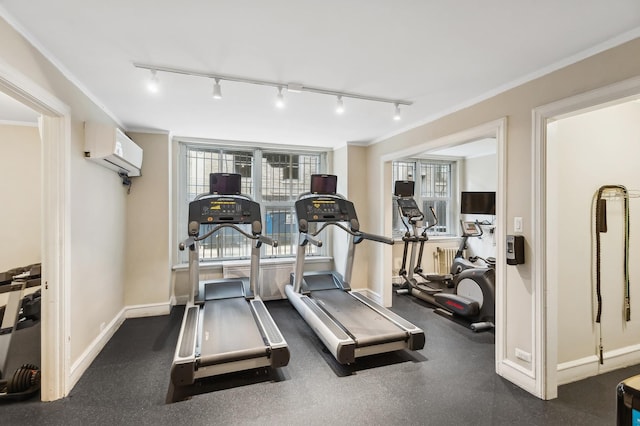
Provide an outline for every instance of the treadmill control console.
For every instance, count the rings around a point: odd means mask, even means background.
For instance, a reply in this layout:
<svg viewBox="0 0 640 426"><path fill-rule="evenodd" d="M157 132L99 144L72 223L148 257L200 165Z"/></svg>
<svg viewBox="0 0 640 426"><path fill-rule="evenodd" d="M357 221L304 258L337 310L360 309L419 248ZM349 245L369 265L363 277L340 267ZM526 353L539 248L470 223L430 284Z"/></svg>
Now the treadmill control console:
<svg viewBox="0 0 640 426"><path fill-rule="evenodd" d="M419 209L415 200L415 199L411 198L399 197L397 199L397 203L400 209L403 216L409 218L411 218L423 216L422 212Z"/></svg>
<svg viewBox="0 0 640 426"><path fill-rule="evenodd" d="M189 204L189 222L197 222L201 224L219 224L223 223L240 224L252 224L256 221L261 222L260 207L257 202L241 197L225 195L226 196L208 196L194 201Z"/></svg>
<svg viewBox="0 0 640 426"><path fill-rule="evenodd" d="M298 200L295 204L299 227L300 231L307 232L307 224L310 222L350 222L352 229L356 225L354 230L357 230L357 217L353 203L347 200L337 196L331 196L324 195L320 196L312 196Z"/></svg>

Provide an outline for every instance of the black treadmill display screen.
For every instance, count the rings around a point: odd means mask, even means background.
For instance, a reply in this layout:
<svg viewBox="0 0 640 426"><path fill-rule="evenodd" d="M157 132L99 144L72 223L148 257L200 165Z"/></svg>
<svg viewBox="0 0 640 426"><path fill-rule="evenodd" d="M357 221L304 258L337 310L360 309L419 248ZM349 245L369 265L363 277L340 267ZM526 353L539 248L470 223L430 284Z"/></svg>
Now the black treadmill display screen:
<svg viewBox="0 0 640 426"><path fill-rule="evenodd" d="M206 204L202 206L202 216L221 216L234 215L241 212L241 205L234 200L225 201L221 200L212 200L207 206Z"/></svg>
<svg viewBox="0 0 640 426"><path fill-rule="evenodd" d="M309 215L340 215L340 206L336 201L332 200L323 201L322 199L311 204L307 204L307 210Z"/></svg>
<svg viewBox="0 0 640 426"><path fill-rule="evenodd" d="M296 211L298 216L298 220L305 220L308 222L337 222L350 221L357 218L353 204L349 201L338 197L328 197L312 197L300 200L296 202Z"/></svg>
<svg viewBox="0 0 640 426"><path fill-rule="evenodd" d="M189 214L189 221L197 221L201 224L218 224L222 223L241 224L251 223L255 221L261 221L259 205L254 201L243 198L238 198L227 196L222 197L218 196L208 197L190 203Z"/></svg>

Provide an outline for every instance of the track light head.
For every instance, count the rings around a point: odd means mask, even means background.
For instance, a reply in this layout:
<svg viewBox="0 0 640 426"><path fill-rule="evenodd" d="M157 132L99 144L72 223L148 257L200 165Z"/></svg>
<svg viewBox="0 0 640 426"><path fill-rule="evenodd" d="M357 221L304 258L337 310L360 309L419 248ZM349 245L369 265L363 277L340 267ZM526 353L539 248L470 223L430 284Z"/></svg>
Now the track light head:
<svg viewBox="0 0 640 426"><path fill-rule="evenodd" d="M283 94L282 93L282 87L278 87L278 93L276 99L275 104L277 108L282 109L285 107L285 103Z"/></svg>
<svg viewBox="0 0 640 426"><path fill-rule="evenodd" d="M147 89L152 93L157 93L159 90L159 82L157 74L157 71L154 69L150 69L151 75L148 81L147 85Z"/></svg>
<svg viewBox="0 0 640 426"><path fill-rule="evenodd" d="M221 88L219 81L219 79L215 79L215 84L214 82L212 97L215 99L222 99Z"/></svg>
<svg viewBox="0 0 640 426"><path fill-rule="evenodd" d="M395 121L399 121L401 118L401 112L399 104L396 103L395 106L395 110L393 118Z"/></svg>
<svg viewBox="0 0 640 426"><path fill-rule="evenodd" d="M300 83L284 83L280 81L271 81L210 73L200 72L184 69L165 67L157 65L150 65L138 63L133 63L134 67L149 70L151 75L147 85L150 92L158 92L160 88L158 80L157 72L177 74L208 79L208 81L214 80L212 95L213 99L221 99L222 97L220 81L224 81L273 87L277 89L277 96L275 102L276 107L281 109L285 108L286 104L283 93L283 90L294 93L307 92L323 95L331 96L336 98L336 114L343 114L345 110L343 98L357 99L366 101L393 104L395 109L394 120L400 120L401 116L400 105L409 106L413 103L408 101L370 96L354 93L344 92L308 86Z"/></svg>
<svg viewBox="0 0 640 426"><path fill-rule="evenodd" d="M342 96L337 96L336 113L339 114L343 114L345 110L344 108L344 104L342 98Z"/></svg>

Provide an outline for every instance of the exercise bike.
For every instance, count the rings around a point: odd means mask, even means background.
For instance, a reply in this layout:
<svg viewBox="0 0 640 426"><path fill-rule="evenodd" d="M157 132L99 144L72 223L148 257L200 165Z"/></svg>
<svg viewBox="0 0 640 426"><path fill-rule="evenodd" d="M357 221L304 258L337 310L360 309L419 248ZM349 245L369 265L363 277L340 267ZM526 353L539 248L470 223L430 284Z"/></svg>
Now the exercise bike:
<svg viewBox="0 0 640 426"><path fill-rule="evenodd" d="M436 313L465 326L476 332L494 328L495 308L495 270L487 259L486 267L480 267L461 257L469 235L465 238L464 229L469 223L478 226L473 222L463 222L463 240L449 274L424 274L421 267L422 256L425 242L428 241L427 231L438 224L438 220L434 210L430 208L434 221L419 234L417 224L425 218L413 198L414 188L414 181L395 181L395 192L398 207L403 223L407 230L403 239L404 245L402 266L400 272L404 282L397 293L410 294L434 306ZM407 269L407 254L410 245L411 250L409 267ZM417 281L415 274L425 280ZM419 251L417 258L415 252L418 245Z"/></svg>
<svg viewBox="0 0 640 426"><path fill-rule="evenodd" d="M483 266L478 266L477 261L480 260L484 263L484 267L488 267L495 268L495 258L491 257L484 258L480 256L472 256L467 259L464 258L464 251L467 247L468 238L473 237L481 238L484 234L481 224L476 221L461 221L462 233L462 239L451 266L450 271L451 275L458 275L463 271L469 269L474 269Z"/></svg>

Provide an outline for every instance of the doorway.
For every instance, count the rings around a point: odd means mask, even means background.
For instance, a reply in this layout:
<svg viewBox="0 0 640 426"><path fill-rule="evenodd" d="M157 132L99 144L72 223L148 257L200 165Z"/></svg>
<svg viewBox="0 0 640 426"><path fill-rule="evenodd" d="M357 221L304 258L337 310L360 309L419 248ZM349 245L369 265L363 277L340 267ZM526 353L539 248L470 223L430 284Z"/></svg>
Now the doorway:
<svg viewBox="0 0 640 426"><path fill-rule="evenodd" d="M506 222L506 203L504 198L506 193L506 133L507 119L503 118L465 131L427 142L399 151L381 157L383 173L378 184L380 188L391 188L392 174L392 162L403 158L412 157L424 152L447 149L488 138L495 140L495 149L497 158L496 208L496 221L494 232L496 254L505 253ZM506 356L506 346L504 337L506 330L504 322L506 306L505 305L504 290L506 270L506 260L504 256L496 255L496 274L495 353L496 373L501 374L500 367ZM392 235L392 194L390 190L384 192L381 202L380 211L384 211L384 235ZM392 277L393 256L391 247L384 247L384 262L380 265L382 277ZM388 279L385 283L383 302L389 305L392 295L392 280Z"/></svg>
<svg viewBox="0 0 640 426"><path fill-rule="evenodd" d="M640 97L640 78L635 78L534 109L534 170L537 176L534 193L535 199L534 250L541 261L534 266L534 279L539 306L546 309L539 313L543 327L539 356L544 360L542 384L543 398L548 399L556 398L558 385L570 382L640 362L640 351L637 346L637 326L622 319L623 264L622 235L622 197L613 197L607 200L609 232L603 236L602 272L613 282L602 286L603 311L601 324L594 323L597 306L594 294L594 228L591 221L595 214L593 197L600 186L610 184L626 185L633 191L640 177L634 175L637 168L633 162L640 133L640 104L631 101ZM634 217L634 206L639 200L628 198L631 221ZM622 126L625 117L634 117L629 126ZM603 346L602 359L598 350L601 336ZM634 250L633 239L629 250ZM633 264L629 273L634 274Z"/></svg>
<svg viewBox="0 0 640 426"><path fill-rule="evenodd" d="M69 294L70 270L68 253L70 241L68 196L69 188L70 110L67 105L18 71L0 61L0 92L19 102L40 115L39 126L41 141L41 186L42 192L40 205L42 282L41 325L42 334L41 343L41 400L50 401L66 396L70 389L70 343Z"/></svg>

